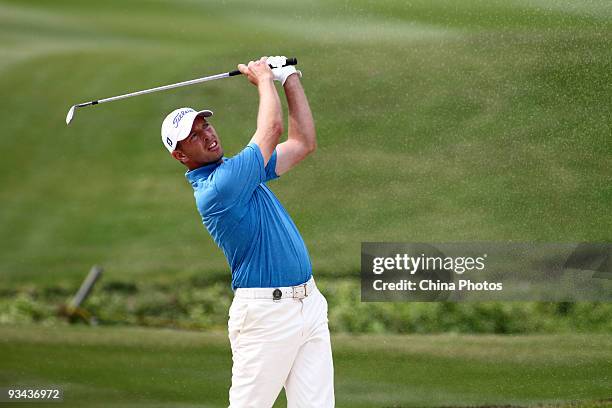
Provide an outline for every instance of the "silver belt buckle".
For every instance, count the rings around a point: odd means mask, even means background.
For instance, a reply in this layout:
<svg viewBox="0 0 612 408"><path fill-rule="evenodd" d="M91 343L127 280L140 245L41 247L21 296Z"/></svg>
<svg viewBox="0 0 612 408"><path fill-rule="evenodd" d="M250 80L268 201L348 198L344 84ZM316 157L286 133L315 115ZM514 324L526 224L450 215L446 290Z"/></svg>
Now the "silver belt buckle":
<svg viewBox="0 0 612 408"><path fill-rule="evenodd" d="M308 296L307 293L307 285L305 282L304 284L292 287L292 296L293 298L302 299ZM301 289L299 288L303 288L303 295L299 295L301 294L298 292L296 297L296 289Z"/></svg>

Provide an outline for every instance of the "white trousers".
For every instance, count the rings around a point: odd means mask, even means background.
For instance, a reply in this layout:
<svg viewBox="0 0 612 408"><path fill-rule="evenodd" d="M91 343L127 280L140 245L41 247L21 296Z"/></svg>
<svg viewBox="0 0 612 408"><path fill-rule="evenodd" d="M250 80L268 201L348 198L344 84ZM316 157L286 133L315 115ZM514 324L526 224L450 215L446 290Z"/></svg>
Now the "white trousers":
<svg viewBox="0 0 612 408"><path fill-rule="evenodd" d="M275 301L271 299L254 299L234 297L229 314L228 329L233 358L232 383L229 392L230 408L265 408L272 407L282 388L285 388L288 408L323 408L334 407L333 364L329 329L327 315L327 301L318 289L314 288L310 295L303 299L285 298Z"/></svg>

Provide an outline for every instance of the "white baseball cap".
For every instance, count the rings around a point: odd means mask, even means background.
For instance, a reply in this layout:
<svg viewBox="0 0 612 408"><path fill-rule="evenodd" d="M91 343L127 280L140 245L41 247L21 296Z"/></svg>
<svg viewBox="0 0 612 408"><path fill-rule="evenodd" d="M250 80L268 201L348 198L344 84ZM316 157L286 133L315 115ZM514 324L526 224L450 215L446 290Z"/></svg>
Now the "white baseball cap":
<svg viewBox="0 0 612 408"><path fill-rule="evenodd" d="M190 133L194 121L197 116L209 117L213 115L213 111L207 110L195 111L194 109L187 107L176 109L166 116L162 124L161 133L162 142L171 154L175 149L178 142L187 138Z"/></svg>

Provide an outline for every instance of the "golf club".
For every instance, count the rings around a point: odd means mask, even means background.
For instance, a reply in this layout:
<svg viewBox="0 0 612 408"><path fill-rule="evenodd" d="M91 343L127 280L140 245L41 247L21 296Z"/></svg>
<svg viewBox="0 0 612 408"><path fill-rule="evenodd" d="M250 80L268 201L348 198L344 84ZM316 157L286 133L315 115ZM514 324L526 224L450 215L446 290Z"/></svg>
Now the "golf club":
<svg viewBox="0 0 612 408"><path fill-rule="evenodd" d="M66 125L70 124L74 117L75 112L77 108L99 104L127 98L140 95L161 91L194 84L220 79L233 76L239 75L242 73L238 70L228 72L219 74L176 83L130 93L92 101L73 105L69 110L66 117ZM295 58L287 58L286 62L284 66L293 65L297 65L297 59ZM271 64L269 68L273 68Z"/></svg>

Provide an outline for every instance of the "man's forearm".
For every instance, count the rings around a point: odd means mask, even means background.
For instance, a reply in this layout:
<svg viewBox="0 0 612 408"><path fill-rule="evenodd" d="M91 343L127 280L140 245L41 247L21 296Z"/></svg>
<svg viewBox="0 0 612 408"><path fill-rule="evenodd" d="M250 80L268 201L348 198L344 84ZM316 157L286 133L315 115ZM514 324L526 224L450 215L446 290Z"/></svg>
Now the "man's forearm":
<svg viewBox="0 0 612 408"><path fill-rule="evenodd" d="M288 104L289 118L288 123L288 140L298 142L308 152L313 151L316 147L316 135L313 117L310 109L309 104L298 75L294 74L288 77L284 85L285 92Z"/></svg>
<svg viewBox="0 0 612 408"><path fill-rule="evenodd" d="M257 121L257 130L266 133L282 133L282 114L280 100L277 92L272 80L263 81L258 85L259 99L259 105Z"/></svg>

